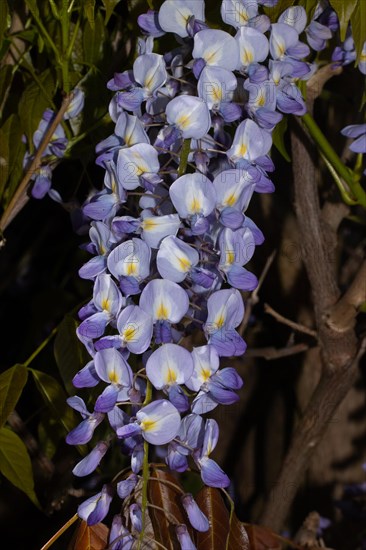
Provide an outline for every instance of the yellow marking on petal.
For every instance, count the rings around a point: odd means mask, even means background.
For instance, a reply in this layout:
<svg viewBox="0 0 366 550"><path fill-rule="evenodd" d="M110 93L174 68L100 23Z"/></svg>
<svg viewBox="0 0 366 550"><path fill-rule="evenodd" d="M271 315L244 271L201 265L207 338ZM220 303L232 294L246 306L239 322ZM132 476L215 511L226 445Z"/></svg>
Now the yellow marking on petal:
<svg viewBox="0 0 366 550"><path fill-rule="evenodd" d="M366 62L366 51L365 53L361 53L360 57L360 61L362 62Z"/></svg>
<svg viewBox="0 0 366 550"><path fill-rule="evenodd" d="M191 267L191 262L186 258L182 257L177 259L180 265L181 270L187 272L185 271L189 271Z"/></svg>
<svg viewBox="0 0 366 550"><path fill-rule="evenodd" d="M173 384L176 382L177 378L176 372L169 367L166 374L165 379L166 384Z"/></svg>
<svg viewBox="0 0 366 550"><path fill-rule="evenodd" d="M153 430L157 422L156 420L146 419L142 421L140 425L143 431L145 431L145 432Z"/></svg>
<svg viewBox="0 0 366 550"><path fill-rule="evenodd" d="M99 249L100 255L104 255L106 253L106 249L102 243L99 247Z"/></svg>
<svg viewBox="0 0 366 550"><path fill-rule="evenodd" d="M209 369L201 368L201 377L205 383L208 379L209 379L211 375L211 371Z"/></svg>
<svg viewBox="0 0 366 550"><path fill-rule="evenodd" d="M201 204L200 200L196 197L194 197L191 202L190 207L191 212L196 214L200 212L201 208Z"/></svg>
<svg viewBox="0 0 366 550"><path fill-rule="evenodd" d="M236 203L237 199L234 193L232 193L225 199L224 204L228 206L232 206Z"/></svg>
<svg viewBox="0 0 366 550"><path fill-rule="evenodd" d="M259 97L259 98L257 102L258 106L259 106L261 107L265 105L265 98L263 94L262 93Z"/></svg>
<svg viewBox="0 0 366 550"><path fill-rule="evenodd" d="M133 327L128 327L128 328L124 330L122 334L122 338L126 341L131 341L133 338L135 334L137 329Z"/></svg>
<svg viewBox="0 0 366 550"><path fill-rule="evenodd" d="M143 221L142 225L144 230L146 231L153 230L156 226L157 225L155 220L152 218L145 218Z"/></svg>
<svg viewBox="0 0 366 550"><path fill-rule="evenodd" d="M164 320L168 318L168 311L164 304L161 302L157 310L156 315L157 319L162 320Z"/></svg>
<svg viewBox="0 0 366 550"><path fill-rule="evenodd" d="M238 155L244 157L247 151L247 146L243 143L242 143L239 148L238 153Z"/></svg>
<svg viewBox="0 0 366 550"><path fill-rule="evenodd" d="M248 65L254 61L254 56L252 51L250 50L244 49L242 55L242 61L244 65Z"/></svg>
<svg viewBox="0 0 366 550"><path fill-rule="evenodd" d="M111 189L112 193L115 193L117 189L117 184L114 176L112 174L111 181Z"/></svg>
<svg viewBox="0 0 366 550"><path fill-rule="evenodd" d="M214 64L214 62L218 52L218 50L210 50L205 54L204 58L206 62L206 63L210 63Z"/></svg>
<svg viewBox="0 0 366 550"><path fill-rule="evenodd" d="M222 326L223 326L225 322L225 318L223 314L221 314L217 317L216 322L216 324L218 328L222 328Z"/></svg>
<svg viewBox="0 0 366 550"><path fill-rule="evenodd" d="M226 260L229 265L233 264L235 259L235 253L232 251L227 251L226 256Z"/></svg>
<svg viewBox="0 0 366 550"><path fill-rule="evenodd" d="M109 372L108 377L111 383L116 383L118 382L118 378L117 374L115 370L113 370Z"/></svg>
<svg viewBox="0 0 366 550"><path fill-rule="evenodd" d="M215 85L212 90L212 96L215 101L220 102L223 98L223 91L221 86L219 85Z"/></svg>
<svg viewBox="0 0 366 550"><path fill-rule="evenodd" d="M107 298L106 298L102 300L101 306L103 310L109 311L110 307L111 303L110 305L110 300Z"/></svg>
<svg viewBox="0 0 366 550"><path fill-rule="evenodd" d="M187 115L183 115L178 118L176 122L176 123L180 128L184 130L190 123L191 116L189 114Z"/></svg>
<svg viewBox="0 0 366 550"><path fill-rule="evenodd" d="M240 23L244 23L248 22L249 18L246 12L244 11L240 11L239 14L239 21Z"/></svg>
<svg viewBox="0 0 366 550"><path fill-rule="evenodd" d="M128 262L126 268L126 272L127 276L129 276L135 274L136 274L137 270L137 262L136 262L132 260Z"/></svg>

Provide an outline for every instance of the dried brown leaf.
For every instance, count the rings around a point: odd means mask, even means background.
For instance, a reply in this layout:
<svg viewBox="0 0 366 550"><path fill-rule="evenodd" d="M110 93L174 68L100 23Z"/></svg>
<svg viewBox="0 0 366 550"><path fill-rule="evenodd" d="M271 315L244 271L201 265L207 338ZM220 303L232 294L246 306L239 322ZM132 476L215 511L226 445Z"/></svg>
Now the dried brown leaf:
<svg viewBox="0 0 366 550"><path fill-rule="evenodd" d="M199 533L197 535L197 550L225 550L229 528L229 514L219 491L219 490L209 487L203 487L199 492L196 498L196 502L208 519L210 523L210 528L207 532ZM240 549L240 546L235 547Z"/></svg>
<svg viewBox="0 0 366 550"><path fill-rule="evenodd" d="M258 525L245 525L246 530L249 538L250 544L250 550L281 550L283 546L279 540L277 535L273 531L266 527Z"/></svg>
<svg viewBox="0 0 366 550"><path fill-rule="evenodd" d="M149 507L149 514L154 530L156 540L170 550L180 549L180 545L176 536L174 524L187 524L187 519L183 508L180 499L182 492L165 482L170 482L182 489L179 482L168 470L153 469L150 476L160 481L151 480L148 484L148 499L150 504L162 508L165 512Z"/></svg>
<svg viewBox="0 0 366 550"><path fill-rule="evenodd" d="M93 526L88 526L86 522L82 521L77 528L67 550L105 550L108 545L108 540L109 530L107 526L102 523L99 523Z"/></svg>
<svg viewBox="0 0 366 550"><path fill-rule="evenodd" d="M250 543L248 534L246 528L243 523L239 520L234 513L230 525L230 532L228 544L228 550L252 550Z"/></svg>

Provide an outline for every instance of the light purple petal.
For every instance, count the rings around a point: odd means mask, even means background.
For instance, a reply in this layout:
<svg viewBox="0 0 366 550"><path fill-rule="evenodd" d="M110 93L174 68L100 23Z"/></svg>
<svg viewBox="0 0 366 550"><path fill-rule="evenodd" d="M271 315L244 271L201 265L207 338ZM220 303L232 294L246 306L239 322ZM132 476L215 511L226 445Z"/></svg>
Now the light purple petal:
<svg viewBox="0 0 366 550"><path fill-rule="evenodd" d="M156 400L141 409L136 415L140 425L144 439L149 443L156 445L163 445L169 442L177 435L181 421L179 412L177 410L168 400Z"/></svg>
<svg viewBox="0 0 366 550"><path fill-rule="evenodd" d="M181 346L175 344L167 343L153 352L148 359L146 365L146 374L153 385L157 390L175 384L185 384L192 375L193 371L193 361L190 352Z"/></svg>
<svg viewBox="0 0 366 550"><path fill-rule="evenodd" d="M106 442L102 441L97 443L97 444L91 452L76 465L72 471L75 476L81 477L86 476L93 472L98 466L100 462L108 450L109 446Z"/></svg>
<svg viewBox="0 0 366 550"><path fill-rule="evenodd" d="M211 125L211 120L209 110L207 104L200 98L187 95L183 95L173 99L167 104L166 111L167 119L169 123L176 126L182 133L183 138L186 139L190 138L199 139L203 137L208 131Z"/></svg>
<svg viewBox="0 0 366 550"><path fill-rule="evenodd" d="M184 508L186 512L191 525L195 529L200 532L205 532L210 528L209 522L205 514L201 511L196 502L191 494L186 494L181 497L181 501Z"/></svg>
<svg viewBox="0 0 366 550"><path fill-rule="evenodd" d="M189 305L189 300L186 291L177 284L168 280L156 279L148 283L141 294L139 306L147 313L153 316L154 320L168 321L173 324L179 322L187 312Z"/></svg>

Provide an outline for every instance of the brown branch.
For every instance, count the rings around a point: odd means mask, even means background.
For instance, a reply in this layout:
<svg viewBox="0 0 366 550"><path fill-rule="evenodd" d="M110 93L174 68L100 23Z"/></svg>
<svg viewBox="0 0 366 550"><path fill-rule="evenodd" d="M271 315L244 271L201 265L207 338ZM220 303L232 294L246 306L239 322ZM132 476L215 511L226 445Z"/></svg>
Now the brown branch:
<svg viewBox="0 0 366 550"><path fill-rule="evenodd" d="M251 348L246 351L245 357L258 358L263 358L267 360L275 360L280 358L287 357L300 353L307 351L310 347L304 343L300 343L295 345L282 348L269 347L259 348Z"/></svg>
<svg viewBox="0 0 366 550"><path fill-rule="evenodd" d="M310 336L317 338L317 332L303 325L293 321L285 317L279 313L274 310L269 304L265 303L264 306L265 312L274 317L277 321L290 327L296 331L301 332Z"/></svg>
<svg viewBox="0 0 366 550"><path fill-rule="evenodd" d="M50 142L57 127L62 121L64 115L73 97L73 92L65 96L60 109L56 115L45 135L30 166L26 172L15 193L0 220L0 231L3 232L23 207L27 200L26 190L31 178L41 165L41 158L45 150Z"/></svg>
<svg viewBox="0 0 366 550"><path fill-rule="evenodd" d="M322 375L319 383L310 399L302 420L297 428L278 477L275 494L268 501L260 521L278 532L283 526L314 451L324 435L331 420L338 407L354 383L356 377L359 358L364 353L365 341L357 354L358 344L352 324L348 323L344 331L340 331L336 325L329 324L326 313L332 310L339 300L340 293L337 282L334 255L337 245L337 229L341 216L338 216L337 223L331 223L321 212L317 185L318 173L316 169L315 148L298 122L291 134L294 183L295 208L300 234L300 242L304 263L310 284L318 333L318 341L321 349ZM356 312L354 307L348 303L347 315L355 317ZM312 102L307 108L312 111Z"/></svg>
<svg viewBox="0 0 366 550"><path fill-rule="evenodd" d="M343 332L352 329L355 323L355 318L358 309L362 304L366 302L366 259L361 265L359 270L355 278L347 291L329 312L327 315L327 325L335 331Z"/></svg>

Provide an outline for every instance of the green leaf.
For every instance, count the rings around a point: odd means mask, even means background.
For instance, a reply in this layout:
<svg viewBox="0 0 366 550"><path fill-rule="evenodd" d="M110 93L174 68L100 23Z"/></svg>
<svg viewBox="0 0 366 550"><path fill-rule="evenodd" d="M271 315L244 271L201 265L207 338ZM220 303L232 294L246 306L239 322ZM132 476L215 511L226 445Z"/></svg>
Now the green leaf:
<svg viewBox="0 0 366 550"><path fill-rule="evenodd" d="M12 71L13 69L11 65L4 65L0 70L0 103L2 103L4 99L6 92L7 89L11 83L12 79Z"/></svg>
<svg viewBox="0 0 366 550"><path fill-rule="evenodd" d="M105 29L102 17L100 12L98 12L95 22L94 27L91 27L90 23L86 22L84 27L83 38L83 44L84 58L83 60L85 63L93 66L97 64L101 57L103 52L103 45L105 38Z"/></svg>
<svg viewBox="0 0 366 550"><path fill-rule="evenodd" d="M16 434L7 428L0 428L0 471L12 484L24 492L38 508L41 508L34 490L34 482L31 461L24 444Z"/></svg>
<svg viewBox="0 0 366 550"><path fill-rule="evenodd" d="M358 3L359 4L364 3L364 0L330 0L330 4L336 12L339 19L340 25L340 35L341 41L344 41L346 36L346 32L353 13Z"/></svg>
<svg viewBox="0 0 366 550"><path fill-rule="evenodd" d="M9 140L7 135L1 127L0 132L0 199L3 194L5 188L9 173Z"/></svg>
<svg viewBox="0 0 366 550"><path fill-rule="evenodd" d="M51 460L56 452L56 451L61 440L64 440L64 430L57 420L54 419L47 410L47 413L43 415L41 420L38 426L38 434L40 445L45 455Z"/></svg>
<svg viewBox="0 0 366 550"><path fill-rule="evenodd" d="M107 25L112 14L116 5L121 1L119 0L102 0L103 5L105 9L105 17L104 24Z"/></svg>
<svg viewBox="0 0 366 550"><path fill-rule="evenodd" d="M84 348L76 335L76 330L79 324L70 315L66 315L60 325L57 334L54 345L54 355L62 379L66 389L70 395L74 394L75 389L71 381L73 377L85 364Z"/></svg>
<svg viewBox="0 0 366 550"><path fill-rule="evenodd" d="M365 0L358 0L356 7L353 12L351 18L352 31L352 35L354 40L357 54L357 64L360 60L360 58L362 51L363 45L366 40L366 4Z"/></svg>
<svg viewBox="0 0 366 550"><path fill-rule="evenodd" d="M84 12L86 16L90 26L94 31L95 19L94 13L95 7L95 0L85 0L83 4L84 6Z"/></svg>
<svg viewBox="0 0 366 550"><path fill-rule="evenodd" d="M8 5L7 0L2 0L0 3L0 42L6 30L7 30L9 21L8 20Z"/></svg>
<svg viewBox="0 0 366 550"><path fill-rule="evenodd" d="M53 97L55 89L55 83L50 69L46 69L39 77L42 87L41 89L37 83L38 82L33 82L27 87L23 93L19 103L18 112L23 130L26 135L31 152L33 152L33 135L37 128L44 112L46 108L51 106L50 102Z"/></svg>
<svg viewBox="0 0 366 550"><path fill-rule="evenodd" d="M4 425L9 415L16 405L19 399L28 377L28 369L22 365L18 364L3 372L0 376L0 428Z"/></svg>
<svg viewBox="0 0 366 550"><path fill-rule="evenodd" d="M291 159L286 149L285 144L284 137L286 133L288 125L288 118L284 117L276 126L272 133L273 143L276 148L287 162L291 162Z"/></svg>
<svg viewBox="0 0 366 550"><path fill-rule="evenodd" d="M21 127L20 120L17 114L12 114L7 120L3 127L3 131L8 135L9 151L9 173L10 177L6 186L2 200L4 207L8 204L19 184L23 175L23 161L26 150L26 146L22 141L21 137L23 132Z"/></svg>
<svg viewBox="0 0 366 550"><path fill-rule="evenodd" d="M314 14L315 9L318 3L318 0L300 0L299 5L303 6L306 12L308 19L308 23L311 20Z"/></svg>
<svg viewBox="0 0 366 550"><path fill-rule="evenodd" d="M278 22L277 21L279 16L283 11L289 7L294 5L295 2L292 0L279 0L275 6L271 7L266 7L264 10L266 14L267 15L268 15L272 23Z"/></svg>
<svg viewBox="0 0 366 550"><path fill-rule="evenodd" d="M69 432L75 426L76 422L75 415L72 409L66 403L67 396L61 386L55 378L43 372L33 369L29 369L32 373L36 385L52 415L63 427L66 432Z"/></svg>

